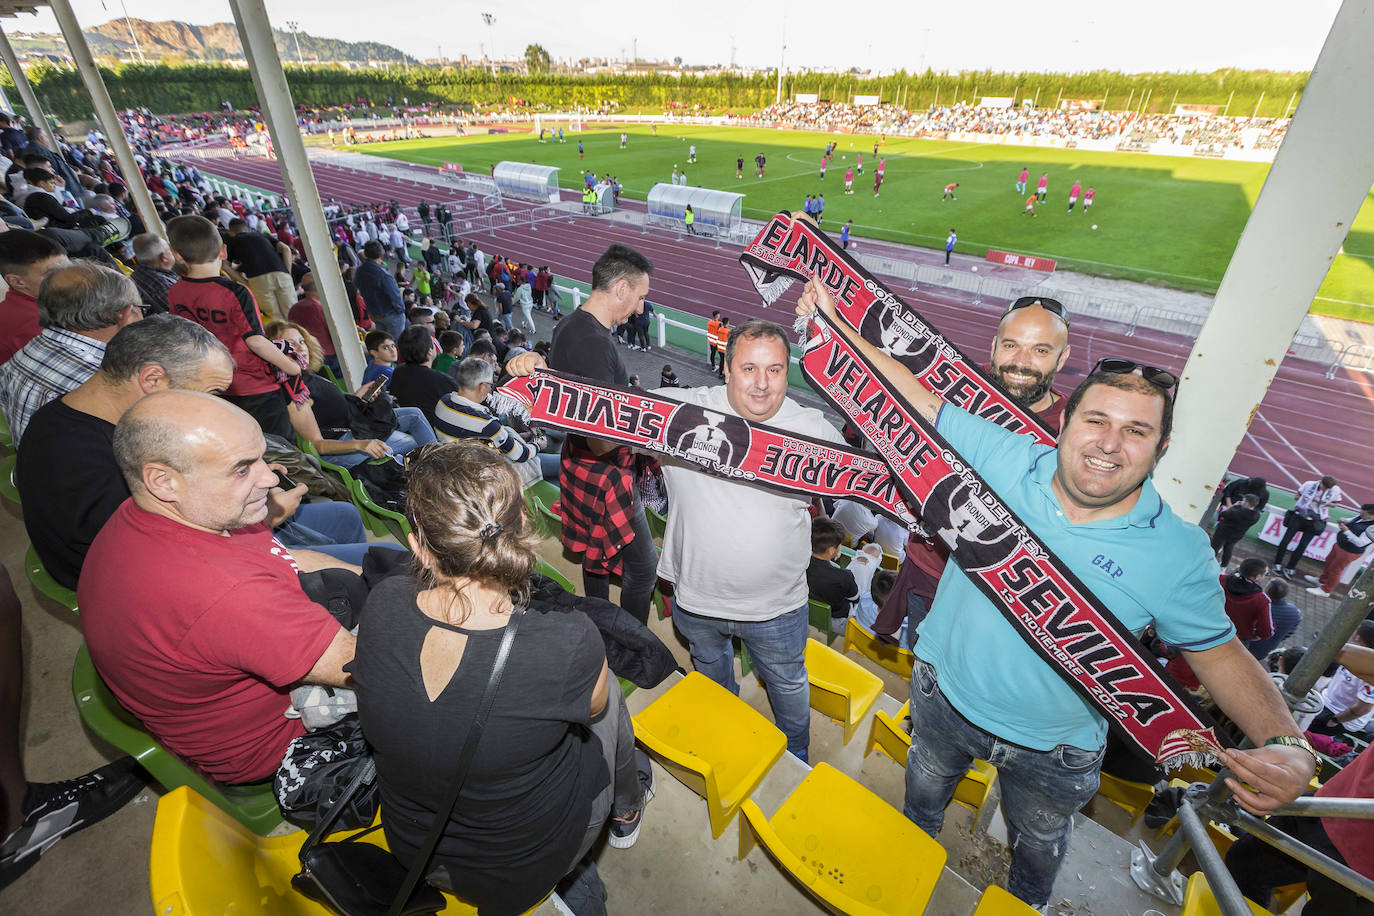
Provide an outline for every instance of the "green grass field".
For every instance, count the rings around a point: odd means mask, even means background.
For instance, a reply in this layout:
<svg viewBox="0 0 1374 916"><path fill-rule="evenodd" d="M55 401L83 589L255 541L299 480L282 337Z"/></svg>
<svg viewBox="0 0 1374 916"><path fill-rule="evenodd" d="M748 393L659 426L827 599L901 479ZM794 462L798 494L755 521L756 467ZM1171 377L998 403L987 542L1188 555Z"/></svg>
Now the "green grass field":
<svg viewBox="0 0 1374 916"><path fill-rule="evenodd" d="M654 183L668 181L674 165L686 169L690 184L743 192L745 216L764 217L780 209L799 210L807 193L826 193L825 226L835 232L850 218L857 234L940 248L951 226L958 231L958 252L981 255L990 247L1058 259L1061 268L1209 293L1216 290L1268 170L1267 164L892 138L879 148L888 163L880 198L872 194L873 137L742 128L662 127L655 137L647 128L629 128L629 149L620 150L618 126L567 135L566 144L540 143L528 132L392 142L351 148L357 151L431 165L456 161L468 170L486 172L490 164L506 159L560 166L563 187L579 187L582 167L617 176L627 197L643 199ZM1367 199L1312 308L1313 312L1374 322L1374 207ZM1033 218L1024 214L1024 199L1013 187L1023 165L1031 170L1031 189L1042 171L1050 172L1049 196ZM1066 213L1068 191L1075 179L1098 190L1091 213ZM856 177L852 196L842 194L843 172L863 152L865 173ZM824 183L817 179L823 145L833 138L839 145ZM766 178L754 178L753 157L762 151L768 160ZM957 200L941 202L942 187L958 181ZM686 163L689 143L697 144L697 165ZM735 161L745 157L745 178L736 179ZM584 143L585 159L578 160L577 139Z"/></svg>

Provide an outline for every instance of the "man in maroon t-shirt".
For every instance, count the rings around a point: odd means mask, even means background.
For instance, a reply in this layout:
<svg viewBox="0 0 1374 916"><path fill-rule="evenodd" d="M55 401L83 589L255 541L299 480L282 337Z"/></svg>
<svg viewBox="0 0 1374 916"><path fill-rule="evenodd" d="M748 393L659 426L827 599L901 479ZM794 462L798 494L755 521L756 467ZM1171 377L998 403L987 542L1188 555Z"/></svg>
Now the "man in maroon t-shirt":
<svg viewBox="0 0 1374 916"><path fill-rule="evenodd" d="M276 474L263 462L264 436L250 416L219 398L191 391L162 391L144 397L123 415L114 433L115 454L132 495L105 524L88 553L78 587L84 633L94 663L116 696L164 745L223 783L264 781L276 771L291 740L305 732L299 718L286 718L289 689L300 683L345 686L344 665L353 659L354 637L302 590L297 573L346 565L313 551L288 552L272 535Z"/></svg>
<svg viewBox="0 0 1374 916"><path fill-rule="evenodd" d="M36 232L22 229L12 229L0 234L0 273L10 289L0 304L0 365L6 362L41 332L36 296L46 272L69 263L66 251L58 243Z"/></svg>
<svg viewBox="0 0 1374 916"><path fill-rule="evenodd" d="M1001 319L992 346L990 372L1017 402L1036 413L1052 430L1059 431L1067 398L1051 388L1055 377L1069 356L1067 312L1057 300L1030 296L1015 299ZM892 644L903 621L908 621L908 632L914 639L917 626L928 611L949 556L948 547L940 540L913 535L908 542L906 555L892 589L875 622L875 633Z"/></svg>
<svg viewBox="0 0 1374 916"><path fill-rule="evenodd" d="M1313 916L1367 916L1374 911L1374 904L1357 896L1352 892L1251 835L1242 836L1226 853L1225 862L1244 896L1266 908L1275 887L1304 882L1311 900L1302 911ZM1270 818L1267 823L1370 879L1374 879L1374 821L1356 818L1281 816ZM1316 797L1374 799L1374 755L1368 748L1316 791ZM1347 643L1337 661L1359 678L1374 683L1374 650ZM1237 792L1238 797L1253 801L1257 796L1242 786Z"/></svg>

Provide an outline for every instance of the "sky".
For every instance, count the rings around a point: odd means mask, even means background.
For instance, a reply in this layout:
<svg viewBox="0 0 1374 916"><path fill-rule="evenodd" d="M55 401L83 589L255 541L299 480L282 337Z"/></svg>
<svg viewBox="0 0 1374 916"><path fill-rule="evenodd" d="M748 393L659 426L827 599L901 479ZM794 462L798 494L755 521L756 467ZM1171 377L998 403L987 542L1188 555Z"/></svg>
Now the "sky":
<svg viewBox="0 0 1374 916"><path fill-rule="evenodd" d="M492 55L499 58L521 57L527 44L541 43L555 59L633 56L636 46L640 59L683 59L685 63L770 67L776 65L785 39L785 67L793 69L974 70L1079 72L1105 68L1128 72L1226 69L1310 70L1340 6L1339 0L1157 0L1149 4L1086 0L979 0L963 3L870 3L851 13L846 5L818 0L706 0L667 7L638 0L595 0L586 3L546 0L398 0L382 5L370 0L267 0L268 13L279 28L294 19L303 31L324 37L384 42L419 58ZM153 20L180 19L201 24L233 20L226 0L122 0L130 17ZM71 0L82 25L94 26L123 14L120 0ZM59 31L49 10L4 21L6 31ZM496 15L490 28L480 18L484 11Z"/></svg>

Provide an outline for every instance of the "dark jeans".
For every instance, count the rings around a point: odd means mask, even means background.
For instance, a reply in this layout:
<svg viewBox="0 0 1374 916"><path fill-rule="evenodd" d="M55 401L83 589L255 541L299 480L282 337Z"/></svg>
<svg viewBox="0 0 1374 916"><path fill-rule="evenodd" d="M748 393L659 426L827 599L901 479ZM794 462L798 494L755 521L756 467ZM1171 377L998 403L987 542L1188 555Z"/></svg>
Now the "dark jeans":
<svg viewBox="0 0 1374 916"><path fill-rule="evenodd" d="M1290 524L1291 516L1285 515L1284 530L1276 551L1275 561L1276 565L1295 569L1304 555L1307 548L1316 535L1325 530L1325 523L1320 520L1306 520L1294 519L1295 524ZM1289 563L1283 563L1284 555L1295 536L1299 538L1296 546L1292 551Z"/></svg>
<svg viewBox="0 0 1374 916"><path fill-rule="evenodd" d="M1230 563L1235 545L1244 537L1244 532L1236 533L1228 529L1218 526L1211 538L1211 546L1214 552L1220 552L1219 562L1224 569Z"/></svg>
<svg viewBox="0 0 1374 916"><path fill-rule="evenodd" d="M1227 867L1245 897L1267 908L1274 888L1306 881L1311 899L1302 912L1316 916L1369 916L1374 913L1374 902L1361 899L1352 892L1251 835L1244 835L1229 848L1225 857ZM1341 863L1345 861L1326 833L1318 817L1277 816L1269 819L1268 824Z"/></svg>
<svg viewBox="0 0 1374 916"><path fill-rule="evenodd" d="M623 565L621 576L621 607L641 622L647 624L657 576L658 555L642 504L636 500L635 511L632 523L635 534L633 541L622 550L620 556ZM609 600L609 576L587 570L584 565L583 580L585 595Z"/></svg>
<svg viewBox="0 0 1374 916"><path fill-rule="evenodd" d="M273 434L291 443L296 442L296 434L288 412L288 398L284 391L279 388L272 391L260 394L236 396L225 395L224 399L237 406L254 418L265 433Z"/></svg>
<svg viewBox="0 0 1374 916"><path fill-rule="evenodd" d="M1067 850L1073 815L1096 794L1104 749L1087 750L1063 744L1044 752L1006 742L965 720L939 690L936 668L917 657L911 679L910 706L912 742L906 767L905 815L933 837L937 837L956 786L975 758L987 760L998 768L1003 794L1002 803L1012 855L1007 890L1033 907L1046 905Z"/></svg>

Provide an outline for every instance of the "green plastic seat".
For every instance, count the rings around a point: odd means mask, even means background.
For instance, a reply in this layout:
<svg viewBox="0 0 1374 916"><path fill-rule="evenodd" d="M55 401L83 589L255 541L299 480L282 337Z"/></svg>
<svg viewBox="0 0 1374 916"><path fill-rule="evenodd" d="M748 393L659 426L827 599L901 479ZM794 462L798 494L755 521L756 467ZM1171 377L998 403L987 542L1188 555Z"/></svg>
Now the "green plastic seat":
<svg viewBox="0 0 1374 916"><path fill-rule="evenodd" d="M535 567L535 571L553 580L563 589L571 594L576 594L576 589L572 582L565 577L561 572L544 560L539 559Z"/></svg>
<svg viewBox="0 0 1374 916"><path fill-rule="evenodd" d="M526 493L538 497L544 505L549 506L556 502L561 492L559 486L553 482L541 479L528 487Z"/></svg>
<svg viewBox="0 0 1374 916"><path fill-rule="evenodd" d="M407 545L406 535L411 531L403 515L376 505L373 501L360 480L354 477L347 469L324 460L312 444L298 435L297 444L301 452L319 461L323 472L341 482L349 494L352 501L359 512L366 529L377 537L391 537L403 546Z"/></svg>
<svg viewBox="0 0 1374 916"><path fill-rule="evenodd" d="M404 515L393 510L380 506L375 503L361 480L356 477L351 477L353 500L363 517L365 525L375 534L380 537L391 537L404 546L408 545L408 537L411 532L410 526Z"/></svg>
<svg viewBox="0 0 1374 916"><path fill-rule="evenodd" d="M808 600L809 618L810 626L819 631L822 635L827 645L832 645L840 634L833 633L830 626L831 616L829 604L813 598Z"/></svg>
<svg viewBox="0 0 1374 916"><path fill-rule="evenodd" d="M14 447L12 434L6 419L2 413L0 413L0 445L7 449L13 450Z"/></svg>
<svg viewBox="0 0 1374 916"><path fill-rule="evenodd" d="M78 651L72 673L73 696L79 713L87 726L101 738L133 757L168 791L186 785L258 835L265 836L283 822L270 782L239 786L222 784L198 772L179 757L163 748L118 701L96 671L84 643Z"/></svg>
<svg viewBox="0 0 1374 916"><path fill-rule="evenodd" d="M25 572L31 584L37 591L73 612L78 612L76 592L58 583L45 569L33 546L30 546L25 557Z"/></svg>
<svg viewBox="0 0 1374 916"><path fill-rule="evenodd" d="M17 453L13 453L0 460L0 495L16 505L20 505L21 501L14 478L14 473L17 460Z"/></svg>
<svg viewBox="0 0 1374 916"><path fill-rule="evenodd" d="M652 535L657 539L661 539L665 536L667 520L666 517L652 508L646 507L645 509L647 521Z"/></svg>
<svg viewBox="0 0 1374 916"><path fill-rule="evenodd" d="M344 394L350 393L348 390L344 381L335 375L328 365L321 365L321 375L337 386Z"/></svg>

